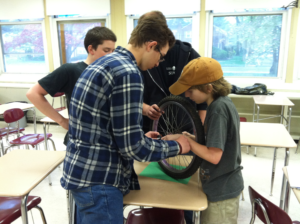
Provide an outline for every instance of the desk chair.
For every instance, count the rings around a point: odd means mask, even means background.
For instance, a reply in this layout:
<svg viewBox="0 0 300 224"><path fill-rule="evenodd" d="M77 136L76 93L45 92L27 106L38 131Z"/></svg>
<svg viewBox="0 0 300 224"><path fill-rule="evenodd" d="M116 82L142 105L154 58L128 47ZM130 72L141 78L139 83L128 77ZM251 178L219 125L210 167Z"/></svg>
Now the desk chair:
<svg viewBox="0 0 300 224"><path fill-rule="evenodd" d="M283 210L257 193L253 188L249 186L249 193L252 206L252 215L251 219L250 224L253 224L255 220L255 215L257 215L262 222L266 224L296 224L300 224L300 222L296 221L292 221L287 213Z"/></svg>
<svg viewBox="0 0 300 224"><path fill-rule="evenodd" d="M8 146L4 152L5 155L11 147L22 145L27 145L27 149L30 144L33 148L39 144L44 142L45 138L44 139L44 134L27 134L23 136L20 137L19 125L19 121L23 116L24 118L24 114L22 110L18 108L14 108L16 109L12 109L5 111L3 116L6 123L8 123L8 129L9 127L9 123L16 122L17 122L18 138L15 139L9 142L11 146ZM50 137L53 135L49 133L47 135L47 140L50 140L52 143L53 149L56 151L55 145L53 140Z"/></svg>
<svg viewBox="0 0 300 224"><path fill-rule="evenodd" d="M4 155L4 151L3 138L6 137L6 141L8 142L8 136L13 135L19 134L18 133L18 129L16 128L9 127L11 128L4 127L6 128L1 128L0 131L0 141L1 143L2 155ZM26 129L23 128L19 128L19 132L24 135L23 131ZM0 153L0 158L1 156L1 151Z"/></svg>
<svg viewBox="0 0 300 224"><path fill-rule="evenodd" d="M127 219L126 224L183 224L185 223L184 218L184 214L183 210L179 210L160 208L143 208L139 209L135 209L130 211Z"/></svg>
<svg viewBox="0 0 300 224"><path fill-rule="evenodd" d="M3 224L9 224L16 220L17 218L21 217L21 197L0 197L0 223ZM30 209L35 208L39 210L44 224L47 224L44 213L41 207L37 206L41 203L41 198L36 196L28 196L27 203L27 211L32 210Z"/></svg>

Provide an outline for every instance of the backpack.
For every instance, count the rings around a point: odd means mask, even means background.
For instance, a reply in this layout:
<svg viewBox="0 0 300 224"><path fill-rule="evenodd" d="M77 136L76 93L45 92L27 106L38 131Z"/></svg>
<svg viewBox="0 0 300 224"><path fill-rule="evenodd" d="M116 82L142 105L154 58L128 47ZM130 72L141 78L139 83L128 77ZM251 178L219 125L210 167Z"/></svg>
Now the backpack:
<svg viewBox="0 0 300 224"><path fill-rule="evenodd" d="M264 84L260 83L256 83L252 86L250 86L243 88L238 87L234 85L232 85L232 88L231 93L239 94L244 95L273 95L274 93L267 90L267 86Z"/></svg>

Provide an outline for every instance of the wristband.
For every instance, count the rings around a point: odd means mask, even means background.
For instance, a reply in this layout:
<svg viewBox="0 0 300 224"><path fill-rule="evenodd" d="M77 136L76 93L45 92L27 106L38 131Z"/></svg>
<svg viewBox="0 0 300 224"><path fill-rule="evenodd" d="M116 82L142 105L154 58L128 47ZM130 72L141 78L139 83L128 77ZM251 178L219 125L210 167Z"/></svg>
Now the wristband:
<svg viewBox="0 0 300 224"><path fill-rule="evenodd" d="M177 142L180 148L179 154L178 155L182 154L182 147L180 143L178 142Z"/></svg>

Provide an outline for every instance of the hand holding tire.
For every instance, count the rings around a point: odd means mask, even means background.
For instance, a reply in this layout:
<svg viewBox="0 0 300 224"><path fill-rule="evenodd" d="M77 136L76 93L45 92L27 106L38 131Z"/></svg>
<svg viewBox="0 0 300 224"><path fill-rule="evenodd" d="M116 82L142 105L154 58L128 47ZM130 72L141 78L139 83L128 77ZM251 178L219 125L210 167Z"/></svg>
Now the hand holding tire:
<svg viewBox="0 0 300 224"><path fill-rule="evenodd" d="M179 139L178 137L176 141L181 145L182 149L181 154L185 154L189 152L191 149L191 147L188 140L185 136L181 135L180 135Z"/></svg>
<svg viewBox="0 0 300 224"><path fill-rule="evenodd" d="M149 106L146 113L147 117L148 117L152 120L158 120L160 117L162 113L160 110L160 109L156 104L152 104L154 105Z"/></svg>

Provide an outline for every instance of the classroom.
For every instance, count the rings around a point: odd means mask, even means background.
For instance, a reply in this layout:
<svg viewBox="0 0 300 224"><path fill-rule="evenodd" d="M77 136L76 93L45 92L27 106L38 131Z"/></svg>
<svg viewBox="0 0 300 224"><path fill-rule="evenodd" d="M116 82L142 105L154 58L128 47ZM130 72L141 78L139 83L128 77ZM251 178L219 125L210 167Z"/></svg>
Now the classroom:
<svg viewBox="0 0 300 224"><path fill-rule="evenodd" d="M116 163L115 171L106 171L115 178L115 182L110 182L104 178L99 186L111 186L123 193L123 224L203 223L205 211L214 201L202 181L210 178L201 160L206 160L220 169L230 167L221 162L226 150L218 148L220 160L210 160L197 153L189 139L196 138L197 144L208 150L213 146L205 146L208 140L207 127L212 105L209 97L198 103L191 94L196 91L210 95L198 89L189 88L196 85L213 86L210 81L196 84L189 77L191 84L182 91L177 93L182 79L191 73L190 60L200 64L212 59L222 70L221 78L230 84L230 92L224 95L233 105L238 116L237 131L233 138L238 138L237 168L229 174L240 173L244 187L233 197L238 199L236 222L217 221L213 223L268 223L260 220L264 213L260 202L250 198L251 188L280 210L279 215L300 223L300 186L291 183L299 184L300 153L300 25L299 0L243 0L162 0L25 0L0 0L0 141L0 223L45 223L39 210L24 205L30 201L43 209L47 223L85 224L90 222L81 218L71 192L73 186L88 186L87 182L93 182L91 175L84 182L76 183L66 172L74 162L75 156L71 158L69 148L84 149L83 139L107 144L107 150L116 147L117 151L109 155L121 155L122 165ZM137 94L126 94L131 99L142 100L139 108L130 110L130 104L116 92L116 101L110 100L91 106L106 98L113 98L108 87L94 86L92 78L101 68L102 85L117 85L111 70L101 66L105 59L117 60L115 55L125 52L134 60L127 70L133 71L132 66L137 70L130 82L143 87L129 88ZM63 67L80 63L78 78L72 80L72 87L66 87L66 79L60 77ZM137 40L141 35L138 30L156 29L144 35L153 37L161 31L161 42L149 37L141 46ZM140 182L141 191L118 187L119 181L125 181ZM94 46L88 38L92 31L103 33L102 40ZM14 140L21 136L30 138L25 146ZM67 130L79 138L69 144ZM141 140L130 146L133 139L137 140L136 129L140 132ZM92 164L98 175L106 169L104 165L97 168ZM13 204L18 208L17 216L8 218L14 211ZM7 123L11 123L14 131L7 132ZM184 101L174 95L186 96L190 101ZM118 134L109 136L115 128L120 128ZM122 92L129 83L120 83ZM231 126L226 126L228 137L232 131ZM135 120L126 121L130 112ZM169 129L170 122L175 121L173 130ZM151 131L157 131L160 135L153 137ZM184 134L176 137L165 137L173 134ZM112 112L124 105L121 112ZM232 184L231 189L237 189L239 185ZM259 210L259 215L254 215L254 208ZM139 181L130 179L136 174ZM99 111L100 106L110 111ZM55 90L69 88L68 92ZM154 218L145 221L142 216ZM167 150L167 152L159 154L158 150ZM97 159L102 162L106 155ZM10 201L18 195L19 200ZM84 98L86 92L91 99ZM154 23L147 28L147 22ZM29 195L38 196L33 200ZM99 127L94 126L100 120ZM269 217L271 223L277 223ZM52 110L57 112L51 116Z"/></svg>

